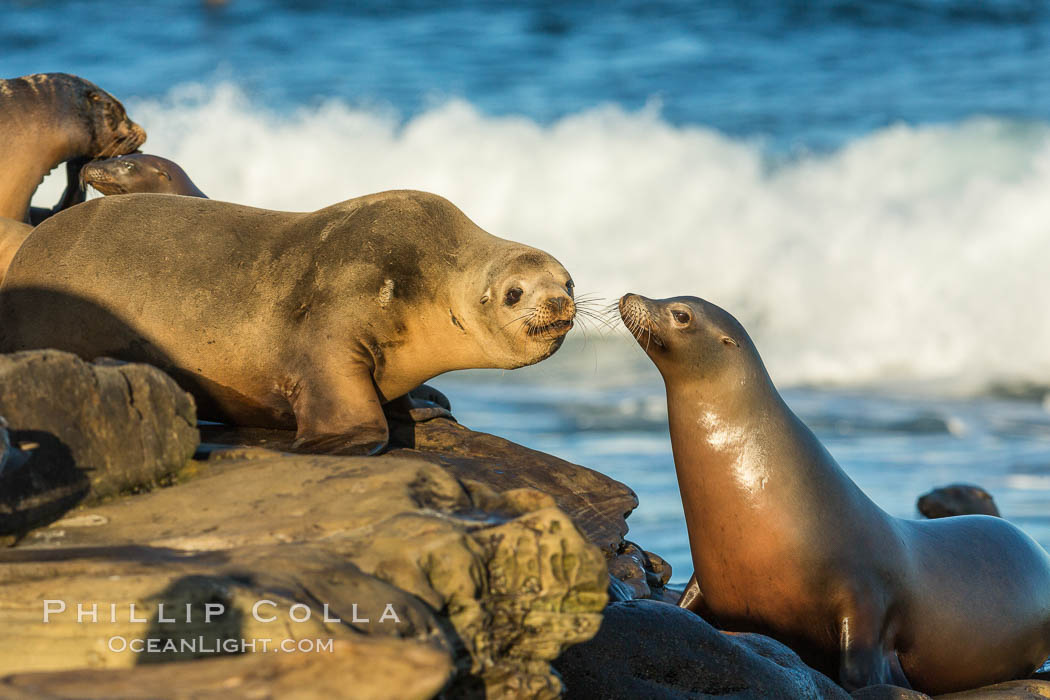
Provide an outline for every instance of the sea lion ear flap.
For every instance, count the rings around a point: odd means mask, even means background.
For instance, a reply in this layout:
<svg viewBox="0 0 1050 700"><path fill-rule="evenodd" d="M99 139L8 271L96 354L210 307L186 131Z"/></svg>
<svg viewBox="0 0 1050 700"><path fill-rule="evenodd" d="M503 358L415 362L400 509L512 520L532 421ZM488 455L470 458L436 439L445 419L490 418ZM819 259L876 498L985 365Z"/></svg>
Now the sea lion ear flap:
<svg viewBox="0 0 1050 700"><path fill-rule="evenodd" d="M737 347L739 347L739 345L733 338L726 336L721 337L721 342L726 345Z"/></svg>
<svg viewBox="0 0 1050 700"><path fill-rule="evenodd" d="M92 90L87 93L88 99L96 102L101 100L101 95L96 91Z"/></svg>

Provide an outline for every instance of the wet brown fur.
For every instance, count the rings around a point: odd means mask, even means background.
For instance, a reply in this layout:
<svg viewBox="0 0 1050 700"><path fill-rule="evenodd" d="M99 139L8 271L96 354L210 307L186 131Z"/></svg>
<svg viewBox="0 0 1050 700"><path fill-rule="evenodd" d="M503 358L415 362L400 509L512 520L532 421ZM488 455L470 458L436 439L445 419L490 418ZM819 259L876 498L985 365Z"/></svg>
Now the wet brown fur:
<svg viewBox="0 0 1050 700"><path fill-rule="evenodd" d="M657 300L626 294L619 303L621 318L662 374L666 386L671 440L693 561L695 584L680 604L731 630L762 632L790 645L808 662L851 689L881 683L908 684L931 695L963 690L1026 676L1050 655L1050 557L1035 541L1003 519L977 515L918 521L893 518L866 497L780 397L745 329L726 311L694 296Z"/></svg>

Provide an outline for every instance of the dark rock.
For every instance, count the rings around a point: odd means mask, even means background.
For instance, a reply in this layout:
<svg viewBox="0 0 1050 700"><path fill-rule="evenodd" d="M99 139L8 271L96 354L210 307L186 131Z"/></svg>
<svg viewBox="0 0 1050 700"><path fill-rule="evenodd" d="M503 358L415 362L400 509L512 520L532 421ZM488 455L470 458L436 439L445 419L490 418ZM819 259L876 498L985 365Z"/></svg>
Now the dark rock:
<svg viewBox="0 0 1050 700"><path fill-rule="evenodd" d="M854 691L850 696L855 700L930 700L930 696L924 693L891 685L883 684L871 686Z"/></svg>
<svg viewBox="0 0 1050 700"><path fill-rule="evenodd" d="M699 698L705 697L736 698L848 699L849 695L825 676L804 665L794 652L772 639L753 634L727 634L719 631L691 612L656 601L638 600L608 605L599 633L591 640L568 649L553 663L564 679L567 698L617 700Z"/></svg>
<svg viewBox="0 0 1050 700"><path fill-rule="evenodd" d="M652 587L662 587L667 585L672 575L672 568L670 564L657 555L649 551L645 551L646 561L646 570L649 577L648 584Z"/></svg>
<svg viewBox="0 0 1050 700"><path fill-rule="evenodd" d="M610 602L624 602L633 600L637 597L634 589L610 573L609 576L609 584L607 592Z"/></svg>
<svg viewBox="0 0 1050 700"><path fill-rule="evenodd" d="M652 593L647 581L649 572L646 572L647 558L644 552L635 544L625 541L620 548L620 553L609 562L609 573L632 589L634 598L649 598Z"/></svg>
<svg viewBox="0 0 1050 700"><path fill-rule="evenodd" d="M919 512L926 517L931 519L962 515L981 514L999 517L1000 513L991 495L980 486L969 484L954 484L935 489L919 498L917 505Z"/></svg>
<svg viewBox="0 0 1050 700"><path fill-rule="evenodd" d="M0 355L0 412L8 421L11 441L30 454L26 465L4 476L0 499L0 535L23 531L28 527L55 517L76 503L93 503L112 496L154 484L186 464L198 444L194 400L161 371L146 365L128 364L117 367L101 367L86 363L72 354L46 350Z"/></svg>
<svg viewBox="0 0 1050 700"><path fill-rule="evenodd" d="M0 484L6 475L9 476L22 466L28 459L29 455L11 443L6 419L0 415Z"/></svg>
<svg viewBox="0 0 1050 700"><path fill-rule="evenodd" d="M667 587L659 587L657 588L652 588L652 593L649 599L676 606L683 596L683 591Z"/></svg>

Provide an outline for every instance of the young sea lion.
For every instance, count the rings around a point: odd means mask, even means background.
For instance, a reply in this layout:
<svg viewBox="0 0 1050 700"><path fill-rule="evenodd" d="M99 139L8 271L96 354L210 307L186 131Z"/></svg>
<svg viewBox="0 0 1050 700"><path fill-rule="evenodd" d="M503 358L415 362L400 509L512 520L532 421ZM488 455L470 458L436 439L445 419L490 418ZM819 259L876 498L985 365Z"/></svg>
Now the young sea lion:
<svg viewBox="0 0 1050 700"><path fill-rule="evenodd" d="M181 167L172 161L158 156L145 154L129 154L105 160L92 161L80 170L80 182L85 186L89 185L105 195L143 193L173 194L205 198L205 194L196 186Z"/></svg>
<svg viewBox="0 0 1050 700"><path fill-rule="evenodd" d="M618 303L622 319L660 371L666 386L671 439L697 583L688 607L729 630L763 632L795 648L808 663L837 678L848 690L881 683L908 685L933 695L1001 682L1031 673L1050 655L1050 557L1035 541L1003 519L978 515L919 521L892 518L866 497L780 397L746 331L729 313L695 296L653 300L628 293Z"/></svg>
<svg viewBox="0 0 1050 700"><path fill-rule="evenodd" d="M0 158L4 171L0 186L0 216L26 222L32 195L45 176L60 163L79 157L108 157L133 151L145 141L146 135L141 127L129 119L121 103L92 83L76 76L60 73L50 73L0 80L0 132L4 137L0 142Z"/></svg>
<svg viewBox="0 0 1050 700"><path fill-rule="evenodd" d="M444 198L422 192L393 191L356 198L312 213L270 211L192 197L140 193L92 200L47 219L21 246L0 289L0 352L47 347L71 351L85 358L105 357L150 363L167 371L197 398L201 418L259 427L296 428L300 450L351 454L381 448L389 438L382 405L446 371L465 368L515 368L540 361L557 351L574 322L573 283L565 269L548 253L487 234Z"/></svg>

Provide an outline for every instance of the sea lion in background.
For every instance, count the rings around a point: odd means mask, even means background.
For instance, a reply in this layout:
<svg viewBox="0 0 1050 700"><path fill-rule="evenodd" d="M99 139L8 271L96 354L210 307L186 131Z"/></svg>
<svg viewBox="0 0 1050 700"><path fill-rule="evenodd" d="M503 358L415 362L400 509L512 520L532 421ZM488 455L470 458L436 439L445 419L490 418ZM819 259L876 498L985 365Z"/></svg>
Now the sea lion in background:
<svg viewBox="0 0 1050 700"><path fill-rule="evenodd" d="M973 514L983 514L997 517L1001 515L991 495L985 490L979 486L971 484L952 484L947 486L937 488L923 495L918 499L917 508L921 514L930 519Z"/></svg>
<svg viewBox="0 0 1050 700"><path fill-rule="evenodd" d="M297 428L297 450L348 454L379 450L390 435L382 406L445 371L468 368L518 368L553 355L573 325L576 310L571 277L549 253L487 234L444 198L418 191L392 191L357 198L311 213L276 212L192 197L140 194L98 198L56 215L36 228L17 253L0 290L0 352L34 348L59 348L89 358L104 356L153 364L167 371L198 400L199 417L247 426Z"/></svg>
<svg viewBox="0 0 1050 700"><path fill-rule="evenodd" d="M145 141L146 135L141 127L129 119L121 103L92 83L76 76L60 73L47 73L0 81L0 161L3 165L3 176L0 182L0 217L26 222L32 196L45 176L60 163L81 157L109 157L134 151Z"/></svg>
<svg viewBox="0 0 1050 700"><path fill-rule="evenodd" d="M729 630L762 632L792 646L808 663L836 678L849 690L880 683L907 684L932 695L987 685L1028 675L1050 655L1050 556L1028 536L1005 520L981 515L918 521L893 518L866 497L780 397L745 329L729 313L703 300L688 296L656 301L628 293L618 302L622 319L660 371L666 386L671 440L699 591L689 608Z"/></svg>
<svg viewBox="0 0 1050 700"><path fill-rule="evenodd" d="M143 193L173 194L205 198L207 197L192 181L181 167L172 161L158 156L145 154L129 154L105 160L92 161L80 170L80 180L83 187L89 185L105 195Z"/></svg>

